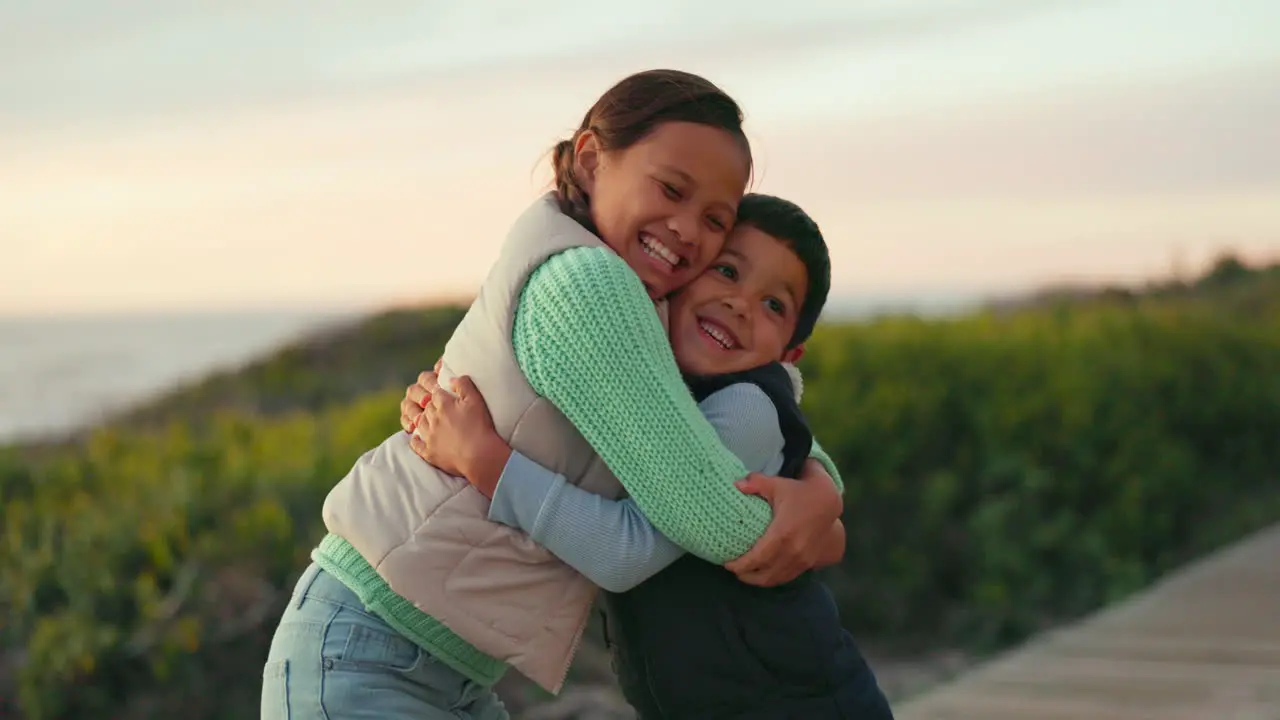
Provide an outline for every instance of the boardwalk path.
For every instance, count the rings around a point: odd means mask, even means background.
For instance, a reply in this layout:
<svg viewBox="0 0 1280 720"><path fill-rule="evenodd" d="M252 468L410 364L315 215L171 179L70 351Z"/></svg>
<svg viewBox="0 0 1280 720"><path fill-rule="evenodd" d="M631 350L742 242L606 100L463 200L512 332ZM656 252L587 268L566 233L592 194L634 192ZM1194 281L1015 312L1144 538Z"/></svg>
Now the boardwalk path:
<svg viewBox="0 0 1280 720"><path fill-rule="evenodd" d="M1280 524L1195 563L1131 599L1066 628L1045 635L913 701L894 707L897 720L1280 720Z"/></svg>

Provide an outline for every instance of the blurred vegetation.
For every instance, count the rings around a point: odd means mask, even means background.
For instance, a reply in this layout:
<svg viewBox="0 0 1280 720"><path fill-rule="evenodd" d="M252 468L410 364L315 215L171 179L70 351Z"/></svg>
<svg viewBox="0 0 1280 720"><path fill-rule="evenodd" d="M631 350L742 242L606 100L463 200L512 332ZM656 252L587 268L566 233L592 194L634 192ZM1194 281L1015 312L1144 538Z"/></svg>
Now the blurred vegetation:
<svg viewBox="0 0 1280 720"><path fill-rule="evenodd" d="M806 358L806 409L818 435L848 476L847 560L828 575L847 623L860 639L909 647L994 649L1132 592L1178 564L1280 517L1280 266L1250 268L1226 256L1204 277L1143 288L1048 293L959 320L891 319L821 328ZM212 377L65 445L0 448L0 709L31 718L243 718L256 716L262 662L283 601L323 530L319 510L325 494L359 454L398 428L397 403L406 383L435 360L463 310L452 307L392 312L289 349L236 373Z"/></svg>

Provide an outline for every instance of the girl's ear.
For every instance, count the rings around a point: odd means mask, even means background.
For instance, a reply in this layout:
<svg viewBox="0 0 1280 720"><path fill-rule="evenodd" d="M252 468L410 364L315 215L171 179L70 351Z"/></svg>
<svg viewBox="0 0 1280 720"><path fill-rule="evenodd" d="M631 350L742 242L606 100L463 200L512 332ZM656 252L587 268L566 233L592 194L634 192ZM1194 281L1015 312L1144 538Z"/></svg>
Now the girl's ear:
<svg viewBox="0 0 1280 720"><path fill-rule="evenodd" d="M587 196L594 193L594 183L601 159L602 152L600 148L598 139L592 130L587 130L580 133L575 141L574 166L574 171L579 184Z"/></svg>
<svg viewBox="0 0 1280 720"><path fill-rule="evenodd" d="M781 361L785 363L790 363L795 364L803 357L805 350L803 343L793 348L787 349L783 354Z"/></svg>

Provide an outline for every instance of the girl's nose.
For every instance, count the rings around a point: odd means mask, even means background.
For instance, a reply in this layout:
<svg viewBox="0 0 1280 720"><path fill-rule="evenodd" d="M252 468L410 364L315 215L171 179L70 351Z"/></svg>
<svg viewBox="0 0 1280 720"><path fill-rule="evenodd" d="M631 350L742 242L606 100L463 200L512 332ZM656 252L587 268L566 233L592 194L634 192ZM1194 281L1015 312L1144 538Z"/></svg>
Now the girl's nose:
<svg viewBox="0 0 1280 720"><path fill-rule="evenodd" d="M700 241L699 225L696 219L686 214L680 214L671 217L668 222L668 228L672 233L676 240L682 243L692 245L697 245Z"/></svg>

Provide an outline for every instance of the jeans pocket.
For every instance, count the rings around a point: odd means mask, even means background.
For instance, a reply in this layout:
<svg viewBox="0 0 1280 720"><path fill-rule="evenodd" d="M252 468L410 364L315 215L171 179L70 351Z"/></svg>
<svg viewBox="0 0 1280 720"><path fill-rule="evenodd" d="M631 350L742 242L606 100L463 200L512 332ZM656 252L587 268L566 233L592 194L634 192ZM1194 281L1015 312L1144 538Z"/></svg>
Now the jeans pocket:
<svg viewBox="0 0 1280 720"><path fill-rule="evenodd" d="M262 676L263 682L260 710L260 716L262 720L290 720L290 711L288 695L289 671L289 660L284 660L269 662L265 665Z"/></svg>
<svg viewBox="0 0 1280 720"><path fill-rule="evenodd" d="M421 661L423 652L417 645L402 636L380 619L375 616L342 606L330 620L323 642L322 655L325 668L356 671L409 673L416 669Z"/></svg>

